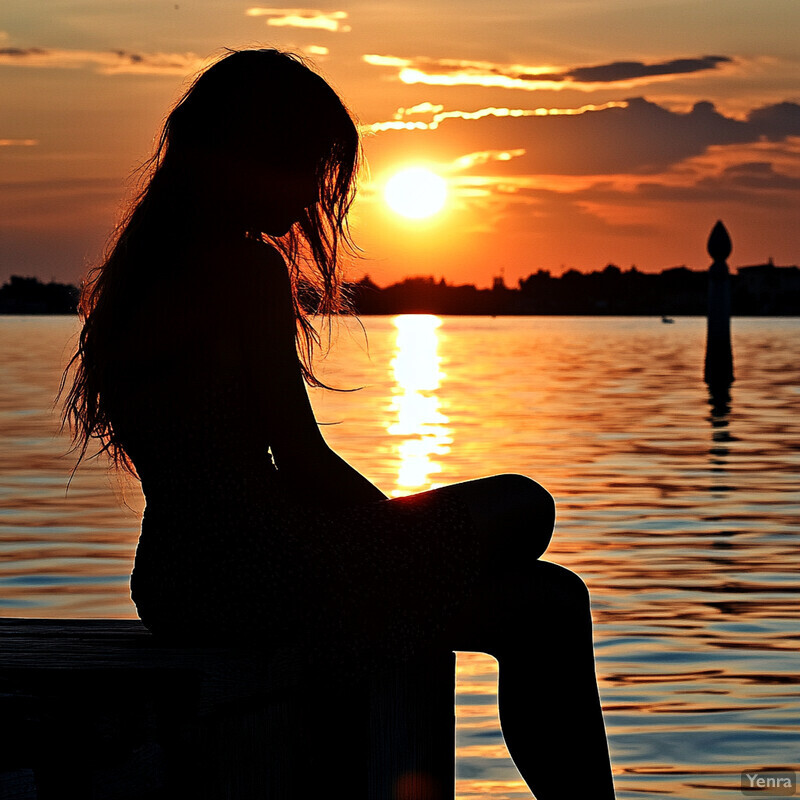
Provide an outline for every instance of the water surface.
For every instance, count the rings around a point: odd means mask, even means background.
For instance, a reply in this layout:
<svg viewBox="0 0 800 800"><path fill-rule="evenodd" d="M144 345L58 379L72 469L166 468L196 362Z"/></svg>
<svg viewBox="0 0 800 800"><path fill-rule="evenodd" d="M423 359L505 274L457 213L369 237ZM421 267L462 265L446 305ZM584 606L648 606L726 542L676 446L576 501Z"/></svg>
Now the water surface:
<svg viewBox="0 0 800 800"><path fill-rule="evenodd" d="M548 487L559 505L556 533L546 556L582 575L592 593L598 671L619 798L679 797L688 800L739 796L739 771L769 768L798 769L800 702L798 670L798 514L800 459L800 319L735 319L732 324L736 378L728 407L711 407L702 376L705 320L679 317L673 326L645 318L536 318L434 317L422 316L364 318L369 344L353 320L340 321L332 353L321 366L322 378L343 388L364 387L354 393L311 392L315 409L330 445L393 497L492 473L520 472ZM39 617L135 617L128 591L142 501L137 485L120 483L100 461L78 469L66 498L65 489L73 463L50 406L78 324L74 318L0 317L0 615ZM495 660L487 655L458 654L458 795L466 799L531 797L507 755L497 721Z"/></svg>

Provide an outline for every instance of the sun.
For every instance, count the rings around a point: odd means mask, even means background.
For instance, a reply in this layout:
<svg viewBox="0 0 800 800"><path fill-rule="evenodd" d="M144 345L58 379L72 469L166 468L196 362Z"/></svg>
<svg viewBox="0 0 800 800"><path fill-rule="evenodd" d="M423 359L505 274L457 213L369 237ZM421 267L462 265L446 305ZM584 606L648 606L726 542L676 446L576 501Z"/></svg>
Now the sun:
<svg viewBox="0 0 800 800"><path fill-rule="evenodd" d="M398 214L411 219L421 219L429 217L441 211L447 198L447 185L445 179L426 167L408 167L394 174L386 183L384 193L385 199L390 208Z"/></svg>

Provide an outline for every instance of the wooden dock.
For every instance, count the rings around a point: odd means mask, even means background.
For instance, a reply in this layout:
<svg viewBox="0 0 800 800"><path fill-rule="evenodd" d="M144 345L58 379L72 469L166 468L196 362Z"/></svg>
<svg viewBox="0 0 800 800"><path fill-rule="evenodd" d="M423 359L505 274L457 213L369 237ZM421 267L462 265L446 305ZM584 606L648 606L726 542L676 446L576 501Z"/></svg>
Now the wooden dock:
<svg viewBox="0 0 800 800"><path fill-rule="evenodd" d="M318 800L343 791L350 800L452 800L454 793L455 746L455 654L449 651L356 681L335 684L326 674L308 675L300 668L302 654L288 649L271 653L220 647L166 647L157 642L139 620L0 618L0 800L41 800L75 798L86 800L192 799L201 800Z"/></svg>

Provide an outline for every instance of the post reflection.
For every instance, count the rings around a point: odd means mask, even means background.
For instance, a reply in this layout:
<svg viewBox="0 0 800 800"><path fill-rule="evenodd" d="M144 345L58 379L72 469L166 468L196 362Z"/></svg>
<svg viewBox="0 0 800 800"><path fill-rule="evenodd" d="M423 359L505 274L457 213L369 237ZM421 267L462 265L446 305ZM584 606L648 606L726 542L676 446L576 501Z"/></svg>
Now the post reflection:
<svg viewBox="0 0 800 800"><path fill-rule="evenodd" d="M441 370L438 352L438 329L442 322L436 315L399 315L394 320L396 331L396 351L391 363L396 383L389 409L391 416L386 428L390 435L398 438L394 446L399 462L395 489L391 492L391 496L401 496L436 487L429 477L441 471L441 465L434 458L449 453L452 441L451 430L447 425L449 419L441 412L441 400L436 394L445 375Z"/></svg>
<svg viewBox="0 0 800 800"><path fill-rule="evenodd" d="M730 384L709 385L710 420L712 431L712 445L709 450L709 454L712 472L717 473L724 473L727 465L730 452L728 445L735 440L729 429L729 418L731 407Z"/></svg>

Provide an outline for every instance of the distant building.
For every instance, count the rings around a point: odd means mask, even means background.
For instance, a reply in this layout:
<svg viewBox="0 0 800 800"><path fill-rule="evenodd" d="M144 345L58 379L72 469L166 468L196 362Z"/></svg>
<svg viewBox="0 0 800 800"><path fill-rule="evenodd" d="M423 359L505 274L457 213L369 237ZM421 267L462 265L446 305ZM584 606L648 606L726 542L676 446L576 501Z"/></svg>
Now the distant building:
<svg viewBox="0 0 800 800"><path fill-rule="evenodd" d="M766 264L739 267L733 283L734 293L733 301L734 313L755 314L780 314L795 315L800 313L800 267L796 266L781 267L775 266L771 257Z"/></svg>

